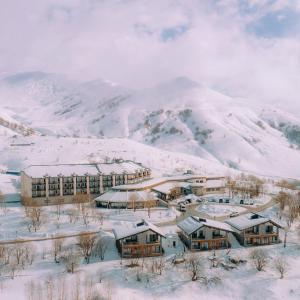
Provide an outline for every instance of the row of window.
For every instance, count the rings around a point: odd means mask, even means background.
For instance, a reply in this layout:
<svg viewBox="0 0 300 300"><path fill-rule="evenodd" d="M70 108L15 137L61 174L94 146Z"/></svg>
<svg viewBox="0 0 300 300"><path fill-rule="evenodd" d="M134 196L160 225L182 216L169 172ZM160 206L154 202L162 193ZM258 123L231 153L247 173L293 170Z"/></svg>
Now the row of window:
<svg viewBox="0 0 300 300"><path fill-rule="evenodd" d="M128 180L132 180L150 175L150 174L151 173L146 171L141 173L135 174L131 174L127 175ZM46 179L44 178L33 178L32 180L32 184L44 184L46 183ZM57 184L61 181L59 177L49 177L49 183L52 184ZM76 176L76 181L79 182L86 182L87 180L87 176ZM112 181L113 176L111 175L102 175L103 181ZM64 183L72 183L73 181L73 177L62 177ZM98 181L100 180L100 176L89 176L89 181L92 182ZM117 181L124 181L125 179L125 175L115 175L116 182Z"/></svg>

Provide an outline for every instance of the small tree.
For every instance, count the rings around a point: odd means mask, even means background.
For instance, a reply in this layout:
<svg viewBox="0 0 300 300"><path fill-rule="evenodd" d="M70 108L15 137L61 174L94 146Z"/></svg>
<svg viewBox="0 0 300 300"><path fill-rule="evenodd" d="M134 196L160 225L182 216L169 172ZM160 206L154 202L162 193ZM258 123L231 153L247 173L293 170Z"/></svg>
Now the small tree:
<svg viewBox="0 0 300 300"><path fill-rule="evenodd" d="M203 268L202 261L199 257L194 254L193 254L189 256L186 261L186 267L189 272L191 276L191 280L194 281L198 280L200 273L200 272L202 269Z"/></svg>
<svg viewBox="0 0 300 300"><path fill-rule="evenodd" d="M134 210L132 211L136 211L136 206L137 198L136 193L131 193L129 197L129 201L132 209Z"/></svg>
<svg viewBox="0 0 300 300"><path fill-rule="evenodd" d="M79 255L75 248L74 247L70 247L66 249L65 250L62 256L62 260L65 266L67 272L71 273L73 274L78 266L79 266Z"/></svg>
<svg viewBox="0 0 300 300"><path fill-rule="evenodd" d="M267 265L268 263L268 256L264 250L260 249L255 249L250 252L250 259L252 260L253 264L258 271L263 271Z"/></svg>
<svg viewBox="0 0 300 300"><path fill-rule="evenodd" d="M98 237L95 243L94 251L94 255L98 257L100 257L101 260L104 260L105 252L107 251L108 245L108 240L107 236L103 235L99 236L101 237Z"/></svg>
<svg viewBox="0 0 300 300"><path fill-rule="evenodd" d="M83 234L85 235L80 235L78 238L78 244L80 248L82 256L83 256L87 264L89 261L92 251L93 247L95 243L95 234Z"/></svg>
<svg viewBox="0 0 300 300"><path fill-rule="evenodd" d="M59 239L53 239L52 244L52 251L55 263L59 263L59 258L61 254L63 246L64 240L65 239L61 238Z"/></svg>
<svg viewBox="0 0 300 300"><path fill-rule="evenodd" d="M5 199L4 195L0 189L0 206L4 214L8 213L7 212L6 202Z"/></svg>
<svg viewBox="0 0 300 300"><path fill-rule="evenodd" d="M38 207L29 207L31 208L26 208L28 209L27 214L29 221L27 225L30 232L32 228L35 232L40 228L43 218L42 212L42 208Z"/></svg>
<svg viewBox="0 0 300 300"><path fill-rule="evenodd" d="M277 257L275 260L274 265L275 269L280 275L280 279L283 279L285 274L287 273L288 269L288 264L285 258L283 257Z"/></svg>

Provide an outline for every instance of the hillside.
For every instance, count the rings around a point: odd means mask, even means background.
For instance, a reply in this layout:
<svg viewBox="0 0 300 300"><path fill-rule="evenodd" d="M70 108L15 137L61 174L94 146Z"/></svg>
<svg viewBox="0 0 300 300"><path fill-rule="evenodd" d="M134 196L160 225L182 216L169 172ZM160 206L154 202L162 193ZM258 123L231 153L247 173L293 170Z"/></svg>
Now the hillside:
<svg viewBox="0 0 300 300"><path fill-rule="evenodd" d="M178 78L151 88L137 91L128 89L104 80L97 80L90 82L76 82L60 75L37 72L18 74L4 78L0 85L0 108L9 111L12 118L46 135L58 136L104 138L125 138L166 150L188 154L212 162L240 170L247 170L259 173L293 177L300 177L300 172L294 162L300 160L299 141L299 129L300 119L295 115L255 104L249 100L231 98L185 77Z"/></svg>

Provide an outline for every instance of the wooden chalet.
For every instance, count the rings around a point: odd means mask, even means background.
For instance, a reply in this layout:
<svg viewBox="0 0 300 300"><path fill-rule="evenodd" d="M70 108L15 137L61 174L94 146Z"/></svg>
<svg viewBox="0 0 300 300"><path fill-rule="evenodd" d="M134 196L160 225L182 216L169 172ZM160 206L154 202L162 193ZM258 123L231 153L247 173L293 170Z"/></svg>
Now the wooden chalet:
<svg viewBox="0 0 300 300"><path fill-rule="evenodd" d="M213 220L207 219L203 219L195 216L191 216L177 224L180 230L179 235L184 244L192 251L209 250L227 248L231 246L227 235L233 232L232 228L228 224L221 222Z"/></svg>
<svg viewBox="0 0 300 300"><path fill-rule="evenodd" d="M162 238L165 237L161 230L156 226L143 220L136 222L123 222L119 225L114 228L113 231L116 241L116 246L119 252L121 257L126 258L141 257L158 256L162 255L163 251L162 244Z"/></svg>

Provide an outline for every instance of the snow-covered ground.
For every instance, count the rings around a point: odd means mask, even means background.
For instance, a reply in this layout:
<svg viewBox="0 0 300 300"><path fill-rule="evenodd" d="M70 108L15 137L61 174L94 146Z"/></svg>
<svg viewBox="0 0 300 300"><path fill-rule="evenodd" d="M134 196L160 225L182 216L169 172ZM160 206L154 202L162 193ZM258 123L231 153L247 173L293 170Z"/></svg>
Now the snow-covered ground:
<svg viewBox="0 0 300 300"><path fill-rule="evenodd" d="M42 223L39 229L35 232L33 229L29 230L30 219L26 215L24 207L17 204L8 204L6 208L0 211L0 241L6 241L18 239L29 239L50 238L54 236L65 236L77 234L81 232L95 232L103 230L110 231L121 221L134 221L144 219L153 223L158 224L164 222L172 221L181 214L174 208L153 208L149 211L140 209L135 211L119 209L121 210L101 209L87 206L87 221L83 220L79 205L69 205L53 206L41 207Z"/></svg>
<svg viewBox="0 0 300 300"><path fill-rule="evenodd" d="M63 286L66 299L72 299L77 292L81 294L80 299L85 299L89 292L97 292L101 295L101 299L131 300L144 299L148 300L159 299L201 299L250 300L259 298L277 300L286 299L295 300L300 298L300 255L299 246L293 243L299 240L295 231L289 237L287 247L283 249L283 244L259 247L268 253L268 263L264 271L260 272L256 270L249 257L249 253L254 248L246 248L232 249L228 254L227 250L216 251L216 256L220 264L217 268L212 268L209 260L212 256L212 252L203 252L195 255L201 259L201 268L200 275L204 279L192 282L191 275L185 263L173 265L172 258L174 253L182 253L183 249L181 244L175 248L164 245L166 251L164 267L161 275L150 270L155 259L151 258L138 261L139 267L129 268L130 260L120 261L112 239L109 245L104 261L92 257L91 261L88 265L83 262L73 275L65 272L64 263L55 263L50 250L52 244L48 242L36 243L37 253L32 265L26 266L25 270L17 270L15 279L5 278L1 279L0 299L47 299L47 286L52 285L53 299L59 299L57 295L62 293ZM284 256L289 264L284 279L279 279L279 274L274 267L276 258ZM227 263L229 254L231 258L247 260L246 264L235 265L233 270L225 270L220 263ZM29 298L29 294L34 294L36 298ZM186 253L184 257L188 259L190 254Z"/></svg>
<svg viewBox="0 0 300 300"><path fill-rule="evenodd" d="M240 206L231 205L227 204L213 204L210 203L206 204L202 204L197 207L197 211L202 212L212 217L228 216L232 213L236 212L239 213L244 212L247 210L246 209Z"/></svg>

